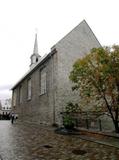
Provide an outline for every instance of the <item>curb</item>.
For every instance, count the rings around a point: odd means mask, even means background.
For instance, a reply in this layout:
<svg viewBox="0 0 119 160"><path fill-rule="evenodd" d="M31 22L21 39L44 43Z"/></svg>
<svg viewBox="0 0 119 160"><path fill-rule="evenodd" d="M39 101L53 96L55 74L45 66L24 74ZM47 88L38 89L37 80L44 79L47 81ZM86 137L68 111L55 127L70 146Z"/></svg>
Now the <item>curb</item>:
<svg viewBox="0 0 119 160"><path fill-rule="evenodd" d="M114 147L119 149L119 146L114 145L107 142L102 141L94 139L95 138L90 138L86 136L83 136L79 135L78 137L84 140L85 140L96 143L104 145L111 147Z"/></svg>
<svg viewBox="0 0 119 160"><path fill-rule="evenodd" d="M98 138L92 137L89 135L83 135L82 131L83 132L93 134L101 135L114 138L119 138L119 137L114 137L114 136L102 133L90 131L85 130L81 129L83 130L79 129L81 130L75 130L77 131L73 130L67 130L63 128L59 128L55 130L55 133L65 135L76 135L78 138L89 141L100 144L105 145L110 147L114 147L119 149L119 145L110 143L111 142L107 142L102 140L98 140Z"/></svg>
<svg viewBox="0 0 119 160"><path fill-rule="evenodd" d="M95 134L97 134L110 137L119 139L119 135L113 135L109 133L103 132L94 131L90 130L80 129L79 131L90 133Z"/></svg>

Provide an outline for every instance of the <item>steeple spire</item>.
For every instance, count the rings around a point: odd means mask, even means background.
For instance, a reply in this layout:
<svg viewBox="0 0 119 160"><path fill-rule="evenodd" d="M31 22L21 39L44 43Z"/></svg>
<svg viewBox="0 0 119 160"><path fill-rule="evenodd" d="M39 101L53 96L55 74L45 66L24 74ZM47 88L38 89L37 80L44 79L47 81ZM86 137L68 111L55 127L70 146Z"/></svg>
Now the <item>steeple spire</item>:
<svg viewBox="0 0 119 160"><path fill-rule="evenodd" d="M33 54L38 54L38 49L37 36L37 32L35 35L35 40L34 47Z"/></svg>
<svg viewBox="0 0 119 160"><path fill-rule="evenodd" d="M38 53L38 47L37 38L37 34L35 34L35 39L34 46L33 53L30 58L31 58L31 60L30 69L31 69L35 66L36 66L39 61L40 61L40 57L41 57Z"/></svg>

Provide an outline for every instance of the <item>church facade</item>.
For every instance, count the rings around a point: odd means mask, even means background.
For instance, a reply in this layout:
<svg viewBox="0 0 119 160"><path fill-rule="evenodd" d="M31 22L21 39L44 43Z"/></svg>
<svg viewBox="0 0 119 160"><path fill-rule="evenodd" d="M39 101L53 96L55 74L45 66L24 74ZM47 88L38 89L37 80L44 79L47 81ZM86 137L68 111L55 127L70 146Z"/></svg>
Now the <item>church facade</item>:
<svg viewBox="0 0 119 160"><path fill-rule="evenodd" d="M70 101L75 102L79 102L79 96L76 92L72 92L72 84L69 79L69 75L73 65L76 60L81 57L90 52L92 48L96 47L96 48L101 46L91 29L85 20L84 20L63 38L51 48L51 52L43 57L41 57L38 53L37 34L35 38L34 49L33 53L31 56L31 63L29 71L12 87L13 94L12 95L12 107L14 111L18 114L20 119L34 123L59 124L61 123L61 117L60 113L64 110L63 109L66 105L66 103Z"/></svg>

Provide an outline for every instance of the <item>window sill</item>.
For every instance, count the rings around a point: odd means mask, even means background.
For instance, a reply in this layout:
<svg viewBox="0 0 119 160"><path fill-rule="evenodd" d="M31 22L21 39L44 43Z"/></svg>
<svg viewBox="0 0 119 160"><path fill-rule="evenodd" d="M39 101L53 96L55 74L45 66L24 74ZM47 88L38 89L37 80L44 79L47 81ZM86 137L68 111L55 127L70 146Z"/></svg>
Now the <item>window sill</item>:
<svg viewBox="0 0 119 160"><path fill-rule="evenodd" d="M46 91L45 93L40 93L39 96L41 96L46 95Z"/></svg>
<svg viewBox="0 0 119 160"><path fill-rule="evenodd" d="M28 98L27 101L31 101L31 98Z"/></svg>

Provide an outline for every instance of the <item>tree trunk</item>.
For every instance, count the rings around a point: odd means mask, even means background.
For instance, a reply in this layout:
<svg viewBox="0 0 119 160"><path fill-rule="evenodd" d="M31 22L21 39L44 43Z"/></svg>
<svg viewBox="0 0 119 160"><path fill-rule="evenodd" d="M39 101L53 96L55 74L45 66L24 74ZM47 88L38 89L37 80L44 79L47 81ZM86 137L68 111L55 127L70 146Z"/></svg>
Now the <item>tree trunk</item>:
<svg viewBox="0 0 119 160"><path fill-rule="evenodd" d="M114 117L112 109L113 108L109 106L111 105L109 105L107 100L105 96L105 94L103 97L105 101L107 108L110 114L115 128L115 132L118 133L119 133L119 129L118 118L118 107L117 110L115 112L115 117Z"/></svg>
<svg viewBox="0 0 119 160"><path fill-rule="evenodd" d="M115 131L117 133L119 133L119 128L118 121L114 121Z"/></svg>
<svg viewBox="0 0 119 160"><path fill-rule="evenodd" d="M114 122L115 128L116 133L119 133L119 128L118 115L118 106L115 110L115 118Z"/></svg>

